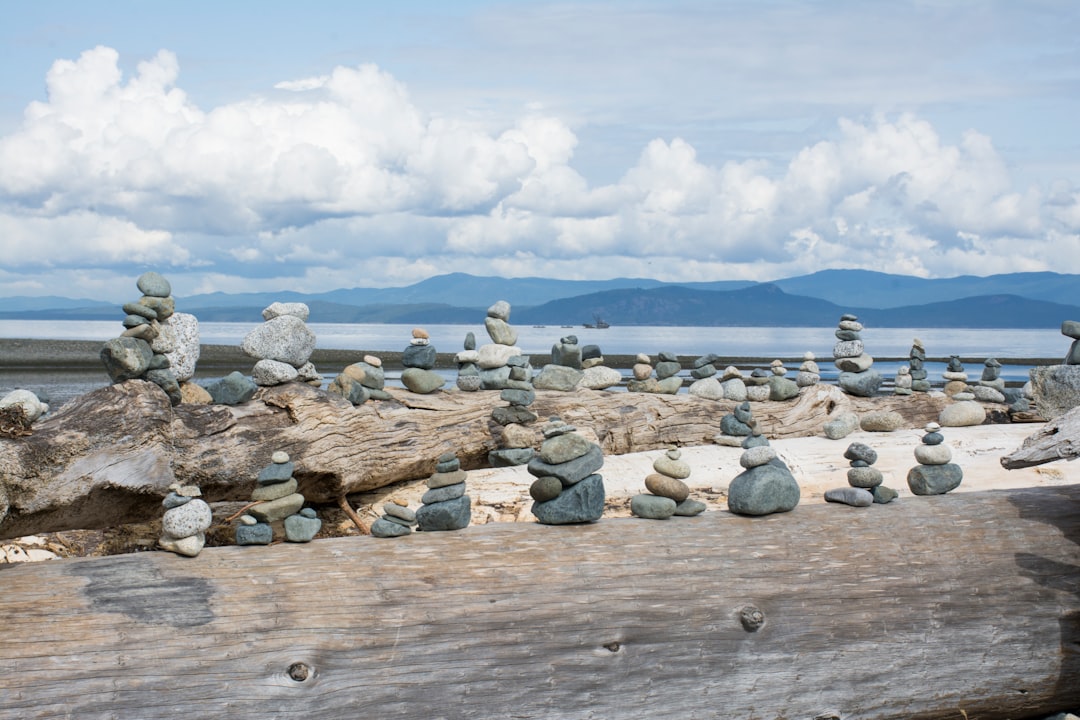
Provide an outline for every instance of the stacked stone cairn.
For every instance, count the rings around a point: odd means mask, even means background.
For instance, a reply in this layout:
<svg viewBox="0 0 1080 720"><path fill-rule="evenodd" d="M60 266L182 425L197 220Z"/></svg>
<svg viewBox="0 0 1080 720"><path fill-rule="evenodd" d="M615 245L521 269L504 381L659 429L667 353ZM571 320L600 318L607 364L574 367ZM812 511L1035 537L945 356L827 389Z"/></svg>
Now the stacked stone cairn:
<svg viewBox="0 0 1080 720"><path fill-rule="evenodd" d="M517 331L507 323L512 309L507 301L500 300L488 308L485 320L485 327L492 342L481 346L477 349L476 364L478 366L482 389L506 389L510 373L509 359L523 354L517 344Z"/></svg>
<svg viewBox="0 0 1080 720"><path fill-rule="evenodd" d="M747 386L742 372L736 366L728 366L721 375L720 379L720 384L723 390L724 399L740 403L748 400Z"/></svg>
<svg viewBox="0 0 1080 720"><path fill-rule="evenodd" d="M771 389L769 385L770 380L773 376L770 370L763 368L756 368L751 371L751 375L743 380L746 386L747 400L754 402L763 402L768 400L771 393Z"/></svg>
<svg viewBox="0 0 1080 720"><path fill-rule="evenodd" d="M638 353L635 358L635 362L631 369L632 376L627 383L627 390L630 392L655 392L656 380L652 377L653 371L652 360L646 353Z"/></svg>
<svg viewBox="0 0 1080 720"><path fill-rule="evenodd" d="M912 347L909 353L909 372L911 379L911 390L915 392L929 392L932 387L928 379L928 374L924 366L926 358L926 354L924 346L920 339L914 337Z"/></svg>
<svg viewBox="0 0 1080 720"><path fill-rule="evenodd" d="M1001 363L995 358L989 358L984 361L984 367L980 379L976 385L969 387L975 399L982 402L999 403L1007 403L1005 392L1005 381L1000 377L1001 369Z"/></svg>
<svg viewBox="0 0 1080 720"><path fill-rule="evenodd" d="M674 515L683 516L696 516L706 509L705 503L689 498L690 488L684 481L692 473L689 465L681 459L681 451L676 448L671 448L653 462L654 472L645 478L645 485L648 493L636 495L631 500L631 513L638 517L650 519L666 519Z"/></svg>
<svg viewBox="0 0 1080 720"><path fill-rule="evenodd" d="M897 491L883 486L883 476L880 470L872 467L878 457L877 452L864 443L851 443L843 455L850 461L850 467L847 472L848 487L829 489L825 494L825 501L844 504L856 507L866 507L874 503L885 504L897 498Z"/></svg>
<svg viewBox="0 0 1080 720"><path fill-rule="evenodd" d="M622 383L622 374L617 370L604 365L604 357L600 347L594 343L581 347L581 361L582 377L578 385L579 387L594 390L603 390L618 386Z"/></svg>
<svg viewBox="0 0 1080 720"><path fill-rule="evenodd" d="M777 359L771 363L770 369L772 376L768 378L769 396L768 400L778 401L782 401L794 398L798 396L801 387L794 381L786 377L787 369L781 360Z"/></svg>
<svg viewBox="0 0 1080 720"><path fill-rule="evenodd" d="M201 492L198 486L173 484L163 502L165 512L162 521L162 533L157 544L163 549L183 556L194 557L200 553L205 544L205 531L210 527L212 520L212 511L208 504L200 498Z"/></svg>
<svg viewBox="0 0 1080 720"><path fill-rule="evenodd" d="M796 377L796 383L798 387L809 387L820 383L820 369L815 359L814 353L809 351L804 354L803 359Z"/></svg>
<svg viewBox="0 0 1080 720"><path fill-rule="evenodd" d="M863 327L854 314L843 314L835 332L837 342L834 346L833 353L835 365L840 371L838 383L842 390L851 395L862 397L871 397L875 395L883 381L882 376L872 368L874 358L865 352L861 334Z"/></svg>
<svg viewBox="0 0 1080 720"><path fill-rule="evenodd" d="M194 316L175 313L175 301L171 294L171 285L162 275L152 271L141 274L136 283L142 296L138 301L123 304L125 330L120 337L108 341L103 345L100 356L111 381L117 383L132 379L143 379L158 385L168 396L172 405L179 405L185 397L179 383L189 381L193 376L199 353L198 323ZM199 393L192 391L192 398L197 397Z"/></svg>
<svg viewBox="0 0 1080 720"><path fill-rule="evenodd" d="M720 358L716 355L711 353L698 357L693 361L690 374L693 381L687 390L689 394L710 399L719 400L724 398L723 389L717 377L718 371L715 364Z"/></svg>
<svg viewBox="0 0 1080 720"><path fill-rule="evenodd" d="M365 355L361 361L345 367L328 386L327 392L347 399L354 405L360 405L370 399L386 400L392 397L385 390L385 375L380 358L372 355Z"/></svg>
<svg viewBox="0 0 1080 720"><path fill-rule="evenodd" d="M454 453L448 452L438 458L435 472L427 480L428 490L421 498L422 505L415 514L420 531L452 531L467 527L471 519L471 498L465 494L467 473L460 468L460 462Z"/></svg>
<svg viewBox="0 0 1080 720"><path fill-rule="evenodd" d="M370 531L372 536L382 538L398 537L410 534L417 523L416 513L400 501L392 500L383 504L383 515L372 524Z"/></svg>
<svg viewBox="0 0 1080 720"><path fill-rule="evenodd" d="M536 438L536 432L528 426L537 421L537 416L528 409L535 399L535 392L529 378L529 361L527 357L518 355L508 359L509 374L505 388L500 391L500 399L508 403L507 406L494 408L492 418L501 428L500 448L490 451L488 455L489 464L493 467L507 467L525 465L534 457L535 452L533 448Z"/></svg>
<svg viewBox="0 0 1080 720"><path fill-rule="evenodd" d="M573 391L583 378L582 363L582 352L576 335L569 335L562 338L551 347L551 362L543 367L532 380L532 384L536 389L566 392Z"/></svg>
<svg viewBox="0 0 1080 720"><path fill-rule="evenodd" d="M445 383L445 379L433 370L436 364L437 354L435 347L430 344L430 338L428 332L421 328L413 328L412 333L412 338L409 345L402 351L401 361L404 368L401 377L402 384L410 391L419 394L430 394L441 388Z"/></svg>
<svg viewBox="0 0 1080 720"><path fill-rule="evenodd" d="M919 464L909 470L907 477L908 486L914 495L938 495L947 493L960 485L963 476L962 469L951 461L951 450L945 443L938 423L932 422L925 426L925 432L920 445L915 448L914 455Z"/></svg>
<svg viewBox="0 0 1080 720"><path fill-rule="evenodd" d="M898 369L894 382L894 395L911 395L913 392L912 388L913 382L911 374L911 368L907 365L901 365Z"/></svg>
<svg viewBox="0 0 1080 720"><path fill-rule="evenodd" d="M967 382L968 376L961 361L957 355L952 355L942 376L945 381L943 390L946 395L954 399L961 400L969 400L975 396L966 397L969 393Z"/></svg>
<svg viewBox="0 0 1080 720"><path fill-rule="evenodd" d="M749 401L744 401L735 407L732 412L723 416L720 423L721 432L712 439L719 445L733 447L741 447L744 440L752 434L754 423L751 407Z"/></svg>
<svg viewBox="0 0 1080 720"><path fill-rule="evenodd" d="M258 476L256 489L252 492L251 500L258 503L240 517L235 536L237 545L267 545L273 540L275 523L282 523L287 541L292 542L309 542L321 528L321 522L312 508L303 508L305 497L297 491L298 484L293 475L295 467L288 454L279 450L272 454L270 464L261 470Z"/></svg>
<svg viewBox="0 0 1080 720"><path fill-rule="evenodd" d="M455 356L455 361L458 367L458 372L456 384L459 389L466 392L475 392L482 389L482 382L478 365L479 354L476 348L475 334L468 331L463 344L463 350Z"/></svg>
<svg viewBox="0 0 1080 720"><path fill-rule="evenodd" d="M530 487L530 494L534 501L531 511L541 524L554 525L593 522L601 517L604 509L605 493L602 476L596 472L602 467L604 460L601 448L577 433L576 428L553 416L543 427L544 440L537 455L527 465L528 472L537 478Z"/></svg>
<svg viewBox="0 0 1080 720"><path fill-rule="evenodd" d="M751 433L742 443L744 451L740 458L740 464L745 470L734 478L728 487L728 509L735 514L757 516L790 511L796 507L800 499L800 488L790 470L777 455L764 436L760 434L756 421L751 421Z"/></svg>
<svg viewBox="0 0 1080 720"><path fill-rule="evenodd" d="M251 378L257 386L273 386L296 381L308 383L316 387L321 386L322 378L309 359L316 345L316 337L306 324L309 313L308 305L299 302L285 303L275 302L262 311L264 322L250 331L241 343L241 349L256 361Z"/></svg>
<svg viewBox="0 0 1080 720"><path fill-rule="evenodd" d="M644 392L662 394L677 394L684 384L679 374L682 369L677 354L665 351L658 354L658 361L654 368L648 355L644 354L638 354L632 370L634 378L628 382L627 390L633 392ZM655 371L655 378L651 375Z"/></svg>

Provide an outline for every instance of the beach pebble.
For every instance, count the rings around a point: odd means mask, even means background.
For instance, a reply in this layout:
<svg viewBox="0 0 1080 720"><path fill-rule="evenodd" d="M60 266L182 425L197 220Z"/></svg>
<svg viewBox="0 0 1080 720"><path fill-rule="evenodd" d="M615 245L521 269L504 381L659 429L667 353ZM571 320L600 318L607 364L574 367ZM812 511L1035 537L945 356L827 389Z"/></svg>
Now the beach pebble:
<svg viewBox="0 0 1080 720"><path fill-rule="evenodd" d="M263 522L269 523L283 519L298 512L305 501L303 494L295 493L267 502L261 503L249 509L248 513Z"/></svg>
<svg viewBox="0 0 1080 720"><path fill-rule="evenodd" d="M647 494L637 494L631 500L631 511L634 516L649 519L667 519L673 515L677 507L677 503L670 498Z"/></svg>
<svg viewBox="0 0 1080 720"><path fill-rule="evenodd" d="M284 482L261 485L255 488L252 492L250 498L252 502L257 501L262 502L274 500L296 493L298 486L297 480L290 478Z"/></svg>
<svg viewBox="0 0 1080 720"><path fill-rule="evenodd" d="M171 295L171 286L167 279L158 273L153 271L148 271L139 276L136 283L138 290L144 295L163 298Z"/></svg>
<svg viewBox="0 0 1080 720"><path fill-rule="evenodd" d="M261 485L267 485L285 482L291 478L295 468L293 462L287 461L281 463L273 462L262 469L257 477L257 482Z"/></svg>
<svg viewBox="0 0 1080 720"><path fill-rule="evenodd" d="M840 503L856 507L867 507L873 504L874 498L870 491L859 487L842 487L828 490L824 493L824 497L827 502Z"/></svg>
<svg viewBox="0 0 1080 720"><path fill-rule="evenodd" d="M305 322L307 321L310 313L309 307L305 303L299 302L291 302L287 303L275 302L262 310L262 316L265 322L281 316L293 316Z"/></svg>
<svg viewBox="0 0 1080 720"><path fill-rule="evenodd" d="M680 503L689 497L690 490L686 483L681 480L674 477L659 473L655 473L647 476L644 483L649 492L655 495L671 499L676 503Z"/></svg>
<svg viewBox="0 0 1080 720"><path fill-rule="evenodd" d="M870 490L874 499L874 503L881 504L887 504L898 497L898 492L894 489L882 485L878 485Z"/></svg>
<svg viewBox="0 0 1080 720"><path fill-rule="evenodd" d="M322 522L316 515L314 509L305 508L298 513L285 518L284 527L287 541L297 543L310 542L321 529Z"/></svg>
<svg viewBox="0 0 1080 720"><path fill-rule="evenodd" d="M874 464L878 458L878 454L874 449L863 443L857 442L850 444L844 453L844 458L853 461L860 460L864 462L868 465Z"/></svg>
<svg viewBox="0 0 1080 720"><path fill-rule="evenodd" d="M959 427L980 425L986 420L986 412L982 405L975 401L962 401L950 404L941 411L938 421L943 427Z"/></svg>
<svg viewBox="0 0 1080 720"><path fill-rule="evenodd" d="M423 505L415 512L420 531L449 531L461 529L469 525L471 517L471 499L467 494L452 500Z"/></svg>
<svg viewBox="0 0 1080 720"><path fill-rule="evenodd" d="M466 488L466 482L460 482L460 483L444 486L426 491L421 498L421 503L426 504L432 504L455 499L464 495Z"/></svg>
<svg viewBox="0 0 1080 720"><path fill-rule="evenodd" d="M914 451L914 455L917 461L922 465L942 465L951 462L952 457L950 447L942 443L937 444L921 444L915 447Z"/></svg>
<svg viewBox="0 0 1080 720"><path fill-rule="evenodd" d="M23 389L16 389L6 394L0 401L0 408L18 407L21 411L27 423L32 423L35 421L46 411L48 406L39 399L33 392Z"/></svg>
<svg viewBox="0 0 1080 720"><path fill-rule="evenodd" d="M691 468L685 461L681 460L681 452L677 449L670 449L663 455L654 460L652 466L655 472L665 475L670 478L683 479L688 478L691 473Z"/></svg>
<svg viewBox="0 0 1080 720"><path fill-rule="evenodd" d="M824 434L830 439L837 440L842 439L850 434L859 428L859 417L855 413L849 412L841 412L824 423L823 428Z"/></svg>
<svg viewBox="0 0 1080 720"><path fill-rule="evenodd" d="M387 515L401 519L409 523L416 523L416 512L409 508L392 502L388 502L383 504L383 512Z"/></svg>
<svg viewBox="0 0 1080 720"><path fill-rule="evenodd" d="M371 535L378 538L386 538L399 537L411 534L411 529L407 526L396 523L386 519L380 518L373 523L370 529Z"/></svg>
<svg viewBox="0 0 1080 720"><path fill-rule="evenodd" d="M542 461L552 464L559 464L568 462L587 454L595 445L576 433L566 433L545 440L540 448L539 457Z"/></svg>
<svg viewBox="0 0 1080 720"><path fill-rule="evenodd" d="M868 466L863 467L851 467L847 472L847 479L850 486L858 488L870 489L879 485L883 482L883 476L880 470Z"/></svg>
<svg viewBox="0 0 1080 720"><path fill-rule="evenodd" d="M162 521L162 529L164 534L172 538L184 538L203 532L210 527L212 520L212 510L203 500L196 498L187 503L170 509L165 512Z"/></svg>
<svg viewBox="0 0 1080 720"><path fill-rule="evenodd" d="M914 495L935 495L947 493L959 486L962 480L962 470L958 465L951 463L939 465L917 465L909 470L907 481L910 489Z"/></svg>
<svg viewBox="0 0 1080 720"><path fill-rule="evenodd" d="M689 517L698 515L705 511L707 507L705 503L697 500L688 498L678 504L674 514L677 516Z"/></svg>
<svg viewBox="0 0 1080 720"><path fill-rule="evenodd" d="M744 468L749 469L765 465L777 457L775 449L768 445L761 445L763 446L752 447L744 451L740 458L740 465Z"/></svg>
<svg viewBox="0 0 1080 720"><path fill-rule="evenodd" d="M195 535L177 538L164 535L159 539L158 544L163 549L187 557L195 557L200 553L205 544L205 535L201 532Z"/></svg>
<svg viewBox="0 0 1080 720"><path fill-rule="evenodd" d="M463 470L459 469L447 472L441 472L437 471L427 478L426 485L431 489L435 489L457 484L464 483L467 478L467 473Z"/></svg>

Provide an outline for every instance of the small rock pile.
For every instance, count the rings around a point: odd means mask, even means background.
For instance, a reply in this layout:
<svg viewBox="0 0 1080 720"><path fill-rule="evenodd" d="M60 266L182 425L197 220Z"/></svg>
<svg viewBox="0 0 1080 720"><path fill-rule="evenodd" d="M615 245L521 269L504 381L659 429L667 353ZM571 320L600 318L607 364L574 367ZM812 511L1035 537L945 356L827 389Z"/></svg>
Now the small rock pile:
<svg viewBox="0 0 1080 720"><path fill-rule="evenodd" d="M200 498L201 492L198 486L173 484L163 502L165 512L162 521L162 534L157 543L162 549L189 557L198 556L205 544L205 531L210 527L212 520L212 511L208 504Z"/></svg>
<svg viewBox="0 0 1080 720"><path fill-rule="evenodd" d="M354 405L360 405L370 399L388 400L392 398L385 390L385 375L380 358L372 355L365 355L361 361L345 367L328 386L327 392L347 399Z"/></svg>
<svg viewBox="0 0 1080 720"><path fill-rule="evenodd" d="M720 445L732 447L741 447L744 440L752 434L754 420L753 419L751 407L748 401L744 401L733 409L732 413L727 414L722 417L720 423L721 433L713 437L714 442Z"/></svg>
<svg viewBox="0 0 1080 720"><path fill-rule="evenodd" d="M516 356L508 360L509 374L505 387L500 393L500 399L508 403L507 406L494 408L492 418L501 428L501 447L488 453L489 464L493 467L507 467L527 464L535 454L533 447L536 440L536 432L528 426L537 421L537 416L528 409L535 399L535 392L529 380L528 365L528 357Z"/></svg>
<svg viewBox="0 0 1080 720"><path fill-rule="evenodd" d="M968 376L961 361L957 355L952 355L948 362L947 367L942 376L945 381L943 391L946 395L954 399L965 400L973 399L973 396L969 397L963 397L963 395L968 394ZM957 398L958 394L962 396Z"/></svg>
<svg viewBox="0 0 1080 720"><path fill-rule="evenodd" d="M295 381L305 382L320 387L323 379L309 359L316 345L316 337L306 324L309 313L308 305L299 302L287 303L274 302L262 311L264 322L249 332L241 343L241 349L249 356L256 359L251 378L258 386L273 386Z"/></svg>
<svg viewBox="0 0 1080 720"><path fill-rule="evenodd" d="M745 379L741 371L736 366L727 366L719 379L723 394L724 399L742 403L748 399L748 393Z"/></svg>
<svg viewBox="0 0 1080 720"><path fill-rule="evenodd" d="M617 370L604 365L604 357L599 346L594 344L582 346L582 359L581 363L582 377L577 386L594 390L604 390L611 387L619 386L622 382L622 374Z"/></svg>
<svg viewBox="0 0 1080 720"><path fill-rule="evenodd" d="M976 385L969 387L975 399L982 402L999 403L1006 403L1005 386L1005 381L1000 377L1002 364L995 358L989 358L984 361L984 366L980 379Z"/></svg>
<svg viewBox="0 0 1080 720"><path fill-rule="evenodd" d="M306 498L297 491L298 484L293 475L295 467L288 454L279 450L272 454L270 464L261 470L258 476L256 489L252 492L251 500L258 503L247 510L246 514L239 518L240 523L236 529L236 541L238 545L265 545L272 541L274 534L273 524L283 521L287 541L306 542L311 540L322 526L313 509L303 507Z"/></svg>
<svg viewBox="0 0 1080 720"><path fill-rule="evenodd" d="M773 375L768 378L769 396L768 400L778 401L782 401L794 398L798 396L801 387L794 381L786 377L787 369L781 360L777 359L771 362L770 370Z"/></svg>
<svg viewBox="0 0 1080 720"><path fill-rule="evenodd" d="M757 516L790 511L796 507L800 499L800 488L790 470L777 455L775 449L770 446L767 439L759 433L756 421L751 423L751 433L742 444L744 451L740 458L740 464L745 470L734 478L728 488L728 509L735 514Z"/></svg>
<svg viewBox="0 0 1080 720"><path fill-rule="evenodd" d="M920 339L914 337L912 347L909 353L909 365L911 381L911 389L916 392L929 392L932 387L928 379L928 373L924 367L926 356L924 345Z"/></svg>
<svg viewBox="0 0 1080 720"><path fill-rule="evenodd" d="M537 455L527 465L528 472L537 478L529 488L534 502L530 510L541 524L555 525L591 522L599 519L603 514L605 498L603 479L597 472L603 465L604 458L600 447L578 434L573 426L554 416L543 427L544 440Z"/></svg>
<svg viewBox="0 0 1080 720"><path fill-rule="evenodd" d="M168 395L172 405L179 405L185 397L179 383L191 379L199 353L198 323L192 315L175 314L175 301L171 294L171 285L162 275L152 271L141 274L136 283L142 297L137 301L124 304L124 330L121 336L104 343L100 355L111 381L117 383L132 379L144 379L157 385Z"/></svg>
<svg viewBox="0 0 1080 720"><path fill-rule="evenodd" d="M681 459L681 450L672 448L653 462L654 473L647 476L644 481L648 493L634 496L631 500L631 513L638 517L650 519L666 519L674 515L683 516L696 516L706 509L705 503L689 498L690 488L684 481L692 473L689 465Z"/></svg>
<svg viewBox="0 0 1080 720"><path fill-rule="evenodd" d="M485 320L485 327L492 342L481 346L477 349L475 363L479 369L482 389L500 389L506 388L510 373L508 362L512 357L523 355L517 344L517 331L508 324L511 307L506 301L500 300L488 308ZM462 354L458 354L460 364Z"/></svg>
<svg viewBox="0 0 1080 720"><path fill-rule="evenodd" d="M402 353L401 360L404 369L401 375L402 384L410 391L419 394L430 394L441 388L445 383L445 379L433 370L436 364L437 354L435 347L430 344L430 337L427 331L421 328L413 328L412 333L412 338L409 344Z"/></svg>
<svg viewBox="0 0 1080 720"><path fill-rule="evenodd" d="M882 375L872 369L873 357L866 353L861 336L863 326L854 314L843 314L835 334L837 341L833 349L834 364L840 371L838 383L842 390L851 395L862 397L870 397L875 394L883 381Z"/></svg>
<svg viewBox="0 0 1080 720"><path fill-rule="evenodd" d="M743 379L746 388L747 400L754 402L763 402L769 399L771 391L769 384L772 375L771 371L763 368L756 368L751 371L750 376Z"/></svg>
<svg viewBox="0 0 1080 720"><path fill-rule="evenodd" d="M372 524L370 531L372 536L382 538L398 537L410 534L417 523L416 513L400 501L391 500L383 505L383 515Z"/></svg>
<svg viewBox="0 0 1080 720"><path fill-rule="evenodd" d="M642 392L662 394L677 394L684 383L679 375L682 369L677 354L665 351L658 354L658 361L654 368L648 355L639 353L636 357L637 361L633 367L633 379L628 382L627 390L631 392Z"/></svg>
<svg viewBox="0 0 1080 720"><path fill-rule="evenodd" d="M718 372L715 364L720 358L712 353L698 357L693 361L690 373L693 380L688 389L688 394L715 400L720 400L724 398L723 388L716 376Z"/></svg>
<svg viewBox="0 0 1080 720"><path fill-rule="evenodd" d="M460 390L468 392L476 392L482 388L482 382L478 365L479 354L476 348L475 336L473 332L467 332L463 345L464 349L455 356L455 361L458 367L458 372L456 384Z"/></svg>
<svg viewBox="0 0 1080 720"><path fill-rule="evenodd" d="M826 501L845 504L857 507L866 507L874 503L885 504L897 498L897 492L882 485L884 479L881 471L873 467L878 457L877 452L866 444L857 442L850 444L843 456L851 462L847 473L848 487L829 489L824 496Z"/></svg>
<svg viewBox="0 0 1080 720"><path fill-rule="evenodd" d="M805 353L796 378L796 384L801 388L816 385L820 383L820 368L816 362L814 353L809 351Z"/></svg>
<svg viewBox="0 0 1080 720"><path fill-rule="evenodd" d="M538 389L565 392L574 391L585 375L582 370L582 351L578 344L578 339L574 334L563 337L551 347L551 363L544 366L532 381L534 387Z"/></svg>
<svg viewBox="0 0 1080 720"><path fill-rule="evenodd" d="M912 388L913 382L911 374L911 368L907 365L901 365L898 369L894 382L894 395L911 395L913 392Z"/></svg>
<svg viewBox="0 0 1080 720"><path fill-rule="evenodd" d="M919 464L909 470L907 477L908 486L914 495L938 495L947 493L960 485L963 476L962 469L951 461L951 450L944 442L944 438L939 431L941 427L938 423L931 422L925 426L925 432L920 445L915 448L914 455Z"/></svg>
<svg viewBox="0 0 1080 720"><path fill-rule="evenodd" d="M448 452L438 458L435 472L427 480L428 490L421 498L422 505L415 513L416 520L421 531L452 531L467 527L471 519L471 498L465 494L467 473L460 468L460 462L454 453Z"/></svg>

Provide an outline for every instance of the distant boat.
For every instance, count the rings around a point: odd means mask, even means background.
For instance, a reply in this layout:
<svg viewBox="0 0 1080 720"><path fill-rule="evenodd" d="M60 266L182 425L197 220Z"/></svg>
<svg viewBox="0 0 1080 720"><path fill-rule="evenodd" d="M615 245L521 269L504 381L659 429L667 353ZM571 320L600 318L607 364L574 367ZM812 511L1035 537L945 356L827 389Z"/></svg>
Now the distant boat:
<svg viewBox="0 0 1080 720"><path fill-rule="evenodd" d="M594 314L594 323L586 323L582 326L589 329L606 329L610 327L609 323L608 323L598 314Z"/></svg>
<svg viewBox="0 0 1080 720"><path fill-rule="evenodd" d="M533 328L546 328L546 325L533 325Z"/></svg>

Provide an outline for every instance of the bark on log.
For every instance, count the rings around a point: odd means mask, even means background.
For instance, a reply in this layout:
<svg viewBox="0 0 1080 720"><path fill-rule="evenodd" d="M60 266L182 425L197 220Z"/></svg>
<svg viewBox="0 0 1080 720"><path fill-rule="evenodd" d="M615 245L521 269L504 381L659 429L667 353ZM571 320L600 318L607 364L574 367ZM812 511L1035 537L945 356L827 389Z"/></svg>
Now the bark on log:
<svg viewBox="0 0 1080 720"><path fill-rule="evenodd" d="M0 440L0 538L67 529L104 527L150 519L161 514L160 501L173 481L199 485L208 501L247 500L273 450L286 450L295 461L299 489L310 502L331 502L345 495L430 475L440 453L455 451L466 469L486 466L488 452L496 447L499 428L490 417L493 408L504 404L496 392L442 392L426 396L392 389L393 401L372 401L357 407L304 384L293 383L260 390L253 401L237 407L185 405L171 407L165 394L152 383L134 380L85 394L35 426L32 436ZM736 403L695 397L581 390L573 393L538 391L532 408L542 419L555 414L582 428L592 428L606 454L622 454L672 446L708 444L719 431L719 421ZM853 398L828 384L809 388L793 401L754 403L754 414L765 435L774 439L818 435L829 414L845 408L861 413L881 409L897 410L915 427L937 418L948 399L918 394L907 397Z"/></svg>
<svg viewBox="0 0 1080 720"><path fill-rule="evenodd" d="M1023 442L1020 448L1001 459L1002 466L1008 469L1021 469L1063 459L1073 461L1080 455L1080 406L1050 421Z"/></svg>
<svg viewBox="0 0 1080 720"><path fill-rule="evenodd" d="M921 498L863 509L831 505L801 506L791 513L751 519L720 512L665 521L607 520L584 526L551 527L525 523L484 525L453 533L421 533L394 540L342 538L301 545L208 548L195 560L160 552L3 567L0 718L69 717L244 717L563 718L900 718L989 720L1039 716L1080 707L1080 485Z"/></svg>

